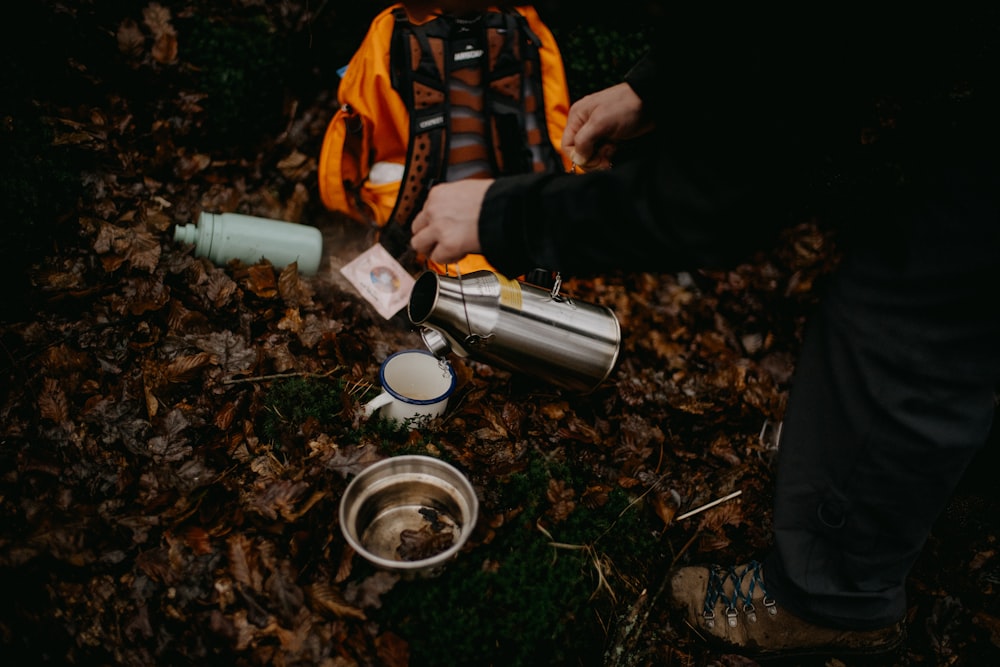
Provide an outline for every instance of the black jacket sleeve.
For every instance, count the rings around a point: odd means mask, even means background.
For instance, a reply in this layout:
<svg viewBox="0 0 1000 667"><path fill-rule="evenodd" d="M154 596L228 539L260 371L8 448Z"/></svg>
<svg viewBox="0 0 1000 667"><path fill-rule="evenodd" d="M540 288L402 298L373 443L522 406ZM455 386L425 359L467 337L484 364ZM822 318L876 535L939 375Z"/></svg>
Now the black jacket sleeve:
<svg viewBox="0 0 1000 667"><path fill-rule="evenodd" d="M542 174L498 179L488 191L479 216L480 241L488 261L511 277L537 266L578 274L614 269L668 271L732 264L773 239L776 231L787 224L814 218L837 226L843 237L893 244L893 217L905 217L904 209L922 197L922 187L943 157L961 159L969 146L988 160L996 144L997 81L994 56L999 47L996 17L928 9L901 14L872 7L862 19L844 8L779 10L754 5L722 11L692 9L688 15L669 14L649 58L636 65L626 78L656 122L656 130L639 140L634 156L606 171L578 175Z"/></svg>

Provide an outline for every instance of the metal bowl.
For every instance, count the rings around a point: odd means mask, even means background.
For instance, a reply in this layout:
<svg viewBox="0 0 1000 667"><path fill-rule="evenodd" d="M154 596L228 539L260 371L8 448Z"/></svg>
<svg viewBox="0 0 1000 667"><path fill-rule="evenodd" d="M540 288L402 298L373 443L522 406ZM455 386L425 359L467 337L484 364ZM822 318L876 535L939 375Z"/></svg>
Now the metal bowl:
<svg viewBox="0 0 1000 667"><path fill-rule="evenodd" d="M382 460L367 467L350 482L341 500L339 514L341 530L348 543L365 559L383 569L425 576L433 576L460 551L474 528L478 513L478 500L471 484L466 477L451 465L431 457L415 455L404 455Z"/></svg>

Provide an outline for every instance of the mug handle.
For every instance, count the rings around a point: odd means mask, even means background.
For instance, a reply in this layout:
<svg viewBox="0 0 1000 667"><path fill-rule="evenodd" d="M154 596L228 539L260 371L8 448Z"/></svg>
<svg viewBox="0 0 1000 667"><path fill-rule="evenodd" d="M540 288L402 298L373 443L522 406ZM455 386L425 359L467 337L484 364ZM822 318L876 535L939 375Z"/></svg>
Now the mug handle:
<svg viewBox="0 0 1000 667"><path fill-rule="evenodd" d="M365 418L369 418L376 410L390 403L393 399L392 395L384 391L363 406L363 413Z"/></svg>

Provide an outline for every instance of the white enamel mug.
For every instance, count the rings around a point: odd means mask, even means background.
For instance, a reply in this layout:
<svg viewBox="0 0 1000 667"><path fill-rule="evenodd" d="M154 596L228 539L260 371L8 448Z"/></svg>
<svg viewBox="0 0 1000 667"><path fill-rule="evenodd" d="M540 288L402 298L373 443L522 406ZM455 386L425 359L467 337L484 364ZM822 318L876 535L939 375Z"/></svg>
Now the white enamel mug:
<svg viewBox="0 0 1000 667"><path fill-rule="evenodd" d="M380 367L379 378L382 390L378 396L364 405L364 417L370 417L377 409L383 418L409 423L411 428L424 424L445 411L449 398L456 386L456 374L448 362L426 351L413 349L400 351L387 357Z"/></svg>

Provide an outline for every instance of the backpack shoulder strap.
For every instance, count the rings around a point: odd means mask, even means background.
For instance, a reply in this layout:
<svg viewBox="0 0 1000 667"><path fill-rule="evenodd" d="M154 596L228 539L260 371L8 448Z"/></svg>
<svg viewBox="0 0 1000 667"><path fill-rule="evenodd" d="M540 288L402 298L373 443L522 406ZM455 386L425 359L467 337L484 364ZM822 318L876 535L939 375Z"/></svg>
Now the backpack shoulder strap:
<svg viewBox="0 0 1000 667"><path fill-rule="evenodd" d="M431 184L440 178L447 141L446 137L447 89L445 56L448 50L449 29L447 23L439 18L418 26L410 21L404 9L398 8L393 11L396 20L391 44L390 63L393 86L403 99L410 112L410 135L404 172L394 209L387 224L380 235L380 242L396 257L405 251L409 241L409 226L420 207Z"/></svg>
<svg viewBox="0 0 1000 667"><path fill-rule="evenodd" d="M487 39L489 46L488 77L488 106L498 164L498 174L502 175L555 170L562 170L563 161L550 136L547 119L547 105L541 79L543 70L540 53L541 43L525 16L517 11L491 15L487 28Z"/></svg>

